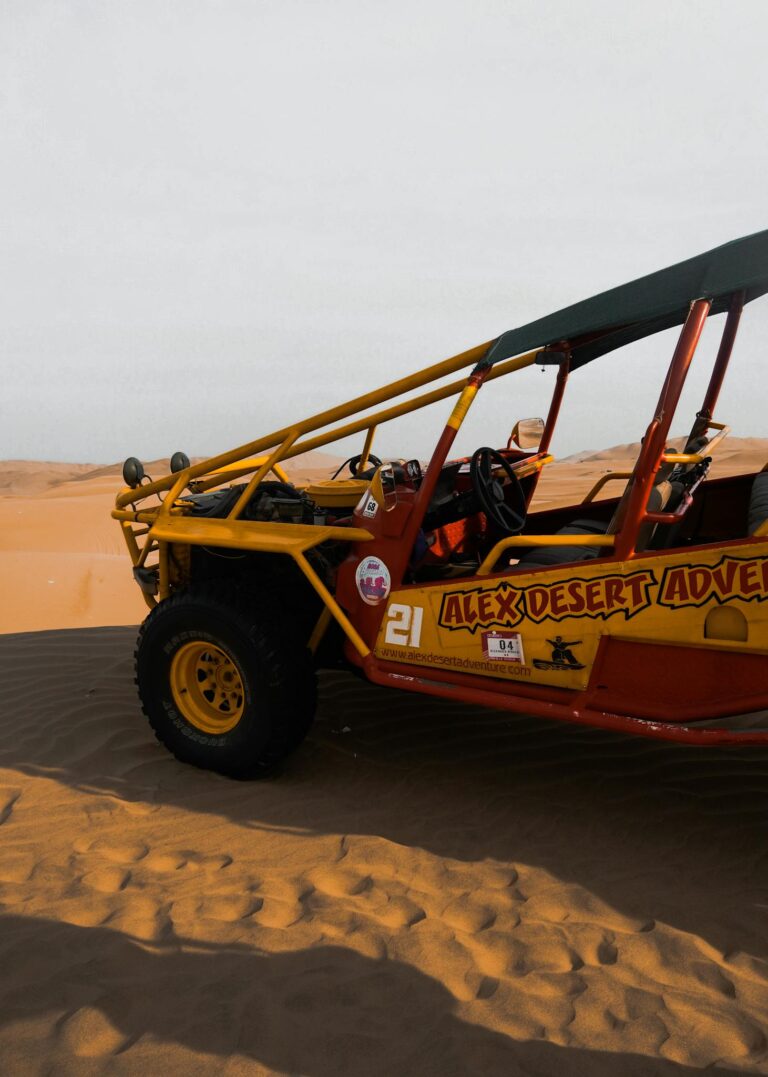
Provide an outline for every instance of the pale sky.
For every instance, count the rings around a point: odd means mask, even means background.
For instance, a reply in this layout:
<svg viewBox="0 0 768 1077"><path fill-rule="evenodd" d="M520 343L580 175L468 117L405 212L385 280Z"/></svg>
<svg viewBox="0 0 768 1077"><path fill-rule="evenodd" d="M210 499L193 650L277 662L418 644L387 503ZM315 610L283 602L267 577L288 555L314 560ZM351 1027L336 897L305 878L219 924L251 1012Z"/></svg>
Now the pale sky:
<svg viewBox="0 0 768 1077"><path fill-rule="evenodd" d="M498 2L181 0L5 0L0 8L0 350L0 456L94 462L222 451L607 288L767 226L768 6L763 0L627 2ZM637 440L646 427L675 338L667 333L593 364L572 378L554 450L557 455ZM739 435L768 436L764 395L768 299L749 306L719 413ZM463 448L503 444L514 419L543 411L552 377L537 370L486 388L463 435ZM451 407L446 402L379 435L382 455L428 456ZM680 432L690 426L714 344L708 338L686 394Z"/></svg>

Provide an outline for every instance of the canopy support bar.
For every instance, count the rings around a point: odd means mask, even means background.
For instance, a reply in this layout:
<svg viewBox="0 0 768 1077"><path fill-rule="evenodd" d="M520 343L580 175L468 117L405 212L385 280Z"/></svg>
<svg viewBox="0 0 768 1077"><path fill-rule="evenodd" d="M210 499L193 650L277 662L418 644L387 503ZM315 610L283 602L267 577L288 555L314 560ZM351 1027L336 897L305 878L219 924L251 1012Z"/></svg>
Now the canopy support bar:
<svg viewBox="0 0 768 1077"><path fill-rule="evenodd" d="M735 293L732 297L715 363L702 407L696 418L689 439L689 443L705 434L711 421L732 353L744 305L744 291Z"/></svg>
<svg viewBox="0 0 768 1077"><path fill-rule="evenodd" d="M626 511L617 534L615 549L617 560L627 560L634 555L640 526L643 522L649 495L659 468L672 421L691 362L712 304L709 298L699 298L692 303L672 358L657 406L655 415L647 430L635 469Z"/></svg>

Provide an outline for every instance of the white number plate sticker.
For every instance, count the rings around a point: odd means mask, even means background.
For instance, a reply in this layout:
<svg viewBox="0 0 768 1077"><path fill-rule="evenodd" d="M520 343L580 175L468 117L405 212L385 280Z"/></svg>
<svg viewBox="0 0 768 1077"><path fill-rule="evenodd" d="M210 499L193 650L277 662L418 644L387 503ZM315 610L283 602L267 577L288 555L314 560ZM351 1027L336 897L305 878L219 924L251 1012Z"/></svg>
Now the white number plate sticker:
<svg viewBox="0 0 768 1077"><path fill-rule="evenodd" d="M524 663L524 657L521 633L488 631L482 634L483 657L489 660L500 660L513 661L520 664Z"/></svg>

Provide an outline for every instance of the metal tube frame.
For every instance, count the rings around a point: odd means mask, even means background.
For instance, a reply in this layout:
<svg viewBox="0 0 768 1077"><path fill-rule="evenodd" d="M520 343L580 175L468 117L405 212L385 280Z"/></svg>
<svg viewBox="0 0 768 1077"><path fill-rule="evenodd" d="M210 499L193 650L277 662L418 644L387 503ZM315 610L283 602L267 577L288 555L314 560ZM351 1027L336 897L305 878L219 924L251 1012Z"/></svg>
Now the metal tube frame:
<svg viewBox="0 0 768 1077"><path fill-rule="evenodd" d="M654 416L647 430L634 471L625 512L616 529L615 557L619 560L628 560L634 555L640 527L645 521L648 498L661 463L671 423L697 346L712 304L712 299L700 298L692 303L670 363Z"/></svg>
<svg viewBox="0 0 768 1077"><path fill-rule="evenodd" d="M651 719L636 718L591 707L585 693L564 693L562 689L548 692L545 688L515 684L513 695L508 682L483 681L481 688L470 675L445 669L435 670L420 667L416 674L412 665L378 660L371 654L360 662L367 678L375 684L452 700L456 699L456 688L461 688L461 701L489 708L526 714L609 730L615 732L701 746L768 747L768 729L738 731L725 728L706 728Z"/></svg>
<svg viewBox="0 0 768 1077"><path fill-rule="evenodd" d="M731 357L745 301L745 295L742 290L732 296L720 344L701 410L698 414L689 438L689 441L704 434L709 427Z"/></svg>
<svg viewBox="0 0 768 1077"><path fill-rule="evenodd" d="M117 507L121 508L153 494L171 489L182 479L181 490L192 480L278 445L296 428L303 435L336 422L362 410L366 410L394 397L437 380L481 360L494 342L490 341L429 367L417 373L398 380L370 393L362 395L344 404L320 412L298 424L287 427L199 463L175 475L171 474L141 487L139 493L134 489L124 490L117 498ZM340 431L330 431L319 439L312 439L324 445L345 435ZM316 446L306 445L295 449L294 455ZM379 417L370 415L365 421L366 427Z"/></svg>
<svg viewBox="0 0 768 1077"><path fill-rule="evenodd" d="M440 378L473 360L476 368L490 345L484 344L408 378L402 379L376 391L243 446L141 487L123 490L118 496L112 515L130 528L130 523L152 524L163 518L184 511L176 504L186 487L193 483L194 492L202 492L256 471L230 515L236 518L256 488L270 470L279 476L283 474L279 462L362 431L367 431L365 446L369 452L375 430L378 425L458 394L459 398L450 421L455 423L460 401L466 401L461 417L465 415L476 389L467 397L468 380L463 378L362 418L300 441L301 436L346 417L359 408L368 407ZM536 349L483 370L482 380L493 380L533 364L540 349ZM150 550L150 537L141 550L124 529L125 538L134 565L143 565ZM168 491L160 506L138 509L137 503L164 490ZM267 456L243 461L242 468L232 467L237 461L269 448L273 451Z"/></svg>

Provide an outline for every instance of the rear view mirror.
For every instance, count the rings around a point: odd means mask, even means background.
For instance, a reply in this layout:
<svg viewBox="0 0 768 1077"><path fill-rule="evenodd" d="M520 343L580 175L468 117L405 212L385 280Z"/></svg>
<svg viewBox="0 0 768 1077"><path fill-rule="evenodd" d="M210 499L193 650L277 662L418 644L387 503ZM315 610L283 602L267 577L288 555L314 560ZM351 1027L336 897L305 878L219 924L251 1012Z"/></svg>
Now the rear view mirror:
<svg viewBox="0 0 768 1077"><path fill-rule="evenodd" d="M543 418L527 418L517 422L512 431L507 447L511 448L515 445L523 450L533 450L538 449L545 430L545 424Z"/></svg>

